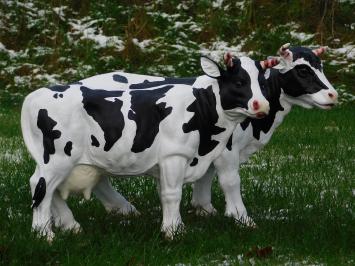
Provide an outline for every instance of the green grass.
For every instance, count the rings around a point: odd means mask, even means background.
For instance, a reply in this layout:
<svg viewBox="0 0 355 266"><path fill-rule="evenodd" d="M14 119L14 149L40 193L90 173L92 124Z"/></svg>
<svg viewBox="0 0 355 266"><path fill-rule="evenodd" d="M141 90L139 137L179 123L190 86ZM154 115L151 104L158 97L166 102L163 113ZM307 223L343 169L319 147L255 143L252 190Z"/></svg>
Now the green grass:
<svg viewBox="0 0 355 266"><path fill-rule="evenodd" d="M6 265L41 265L45 264L84 265L173 265L179 263L189 264L216 265L224 261L234 265L241 263L263 265L284 264L288 262L304 264L323 263L330 265L355 264L355 210L354 206L355 172L355 134L354 105L347 104L330 111L296 109L291 112L265 149L255 155L241 170L244 200L250 214L259 226L256 230L239 227L230 219L223 216L224 206L224 197L216 181L213 187L213 203L220 213L213 217L197 217L190 207L191 189L186 186L181 207L182 216L186 226L186 233L170 243L160 235L161 214L159 201L153 179L140 177L113 181L115 186L138 208L142 215L138 217L124 217L108 214L95 198L88 201L73 197L68 202L76 218L82 226L83 232L78 235L56 231L56 237L52 245L41 239L37 239L30 229L32 216L29 180L35 165L24 147L19 126L19 107L1 107L0 119L0 264ZM273 246L273 253L265 258L259 258L251 251L255 246L262 247Z"/></svg>

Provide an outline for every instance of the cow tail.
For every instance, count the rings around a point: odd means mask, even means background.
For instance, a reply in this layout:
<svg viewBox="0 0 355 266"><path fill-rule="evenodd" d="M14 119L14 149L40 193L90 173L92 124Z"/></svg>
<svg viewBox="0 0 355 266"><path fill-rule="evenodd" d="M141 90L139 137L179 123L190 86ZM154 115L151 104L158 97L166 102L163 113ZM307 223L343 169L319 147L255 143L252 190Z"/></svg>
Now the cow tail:
<svg viewBox="0 0 355 266"><path fill-rule="evenodd" d="M41 151L38 149L39 147L38 139L35 139L35 130L34 125L38 124L37 123L37 118L35 114L34 109L36 109L33 103L33 98L30 93L25 99L22 107L21 114L21 128L24 141L27 148L33 159L36 161L37 165L42 165L42 160Z"/></svg>
<svg viewBox="0 0 355 266"><path fill-rule="evenodd" d="M36 161L37 165L35 172L30 180L33 198L31 209L38 207L44 198L46 191L46 182L43 171L43 155L40 149L41 145L38 144L42 142L37 137L35 125L37 125L36 106L35 102L35 97L30 97L33 95L29 94L25 99L22 107L21 114L21 126L23 138L26 146L33 159Z"/></svg>

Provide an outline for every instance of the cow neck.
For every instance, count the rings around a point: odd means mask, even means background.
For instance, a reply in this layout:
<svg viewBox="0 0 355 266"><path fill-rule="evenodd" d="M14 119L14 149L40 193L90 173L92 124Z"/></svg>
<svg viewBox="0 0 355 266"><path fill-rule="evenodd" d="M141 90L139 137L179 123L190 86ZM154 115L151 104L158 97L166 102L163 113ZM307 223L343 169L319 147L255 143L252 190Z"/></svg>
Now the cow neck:
<svg viewBox="0 0 355 266"><path fill-rule="evenodd" d="M270 88L272 94L278 95L277 99L278 103L277 104L281 105L284 110L279 110L282 112L279 112L283 117L287 115L291 110L293 103L288 100L288 97L284 92L283 88L287 87L287 82L283 77L279 70L275 69L271 69L269 78L267 78L267 81ZM276 98L274 101L275 101L276 104Z"/></svg>
<svg viewBox="0 0 355 266"><path fill-rule="evenodd" d="M267 78L269 89L269 97L266 98L269 102L270 108L269 114L265 117L261 119L249 118L245 119L240 125L244 131L251 123L253 132L253 137L260 141L260 135L262 131L265 134L272 132L274 128L278 126L282 121L283 116L279 113L284 112L289 108L282 105L283 100L283 95L281 82L280 75L279 71L275 69L270 69L268 73L266 73L270 75Z"/></svg>

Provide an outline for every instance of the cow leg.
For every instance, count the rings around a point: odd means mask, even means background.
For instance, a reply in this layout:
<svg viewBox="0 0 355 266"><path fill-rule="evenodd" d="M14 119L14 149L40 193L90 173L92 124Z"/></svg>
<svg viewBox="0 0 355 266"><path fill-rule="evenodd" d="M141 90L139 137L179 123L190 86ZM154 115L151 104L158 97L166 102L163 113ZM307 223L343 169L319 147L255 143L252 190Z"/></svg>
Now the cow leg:
<svg viewBox="0 0 355 266"><path fill-rule="evenodd" d="M79 223L75 220L73 215L70 209L65 201L63 200L58 191L55 191L53 195L52 203L52 207L51 209L54 220L55 226L58 227L62 228L64 230L72 231L76 233L80 232L81 228Z"/></svg>
<svg viewBox="0 0 355 266"><path fill-rule="evenodd" d="M124 215L131 214L138 215L140 214L133 205L126 200L122 195L113 188L107 176L101 176L100 180L95 186L93 191L95 195L101 202L105 206L106 211L119 213Z"/></svg>
<svg viewBox="0 0 355 266"><path fill-rule="evenodd" d="M219 180L220 185L225 195L226 207L225 215L234 218L239 222L246 226L255 227L255 223L253 221L248 215L241 196L240 184L239 167L239 163L236 164L237 158L231 159L233 153L230 153L230 156L221 156L214 161L214 165L216 168ZM222 155L226 155L227 151Z"/></svg>
<svg viewBox="0 0 355 266"><path fill-rule="evenodd" d="M32 203L33 213L32 230L37 231L41 235L46 237L48 241L52 241L54 236L51 226L52 226L52 218L51 207L53 195L58 185L62 182L69 172L68 170L62 170L67 168L62 164L63 168L57 169L53 167L50 169L43 166L37 166L36 170L30 179L31 190L33 198L33 205Z"/></svg>
<svg viewBox="0 0 355 266"><path fill-rule="evenodd" d="M205 175L200 179L196 181L193 185L193 191L192 200L191 202L192 206L196 208L196 214L199 215L213 215L217 213L217 211L213 206L211 202L211 190L213 178L215 175L215 168L212 166L210 166Z"/></svg>
<svg viewBox="0 0 355 266"><path fill-rule="evenodd" d="M184 177L184 170L186 166L186 159L182 157L178 156L172 156L165 159L160 165L160 195L162 206L163 213L162 232L164 232L167 239L173 239L174 235L181 229L183 228L183 225L179 209L182 193L182 189Z"/></svg>

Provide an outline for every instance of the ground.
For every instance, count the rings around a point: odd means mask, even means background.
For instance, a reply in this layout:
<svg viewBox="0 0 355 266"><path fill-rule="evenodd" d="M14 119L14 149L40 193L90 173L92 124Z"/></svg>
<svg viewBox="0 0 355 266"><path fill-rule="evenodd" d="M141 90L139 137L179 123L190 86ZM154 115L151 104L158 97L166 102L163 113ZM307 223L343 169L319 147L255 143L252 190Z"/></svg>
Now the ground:
<svg viewBox="0 0 355 266"><path fill-rule="evenodd" d="M354 30L355 0L268 1L264 0L243 1L226 0L204 1L189 0L153 1L137 0L133 1L75 1L7 0L0 3L0 248L0 265L36 265L40 264L81 265L302 265L355 265L355 110L354 98L355 59ZM56 238L51 245L31 232L32 213L29 180L35 166L24 145L20 129L20 108L25 95L40 87L61 83L65 84L100 73L122 70L134 73L179 77L200 75L199 56L204 53L221 62L223 53L229 51L237 56L248 55L256 59L264 59L270 55L275 55L278 48L286 42L310 47L329 46L328 53L322 57L326 75L340 94L340 105L330 111L294 109L274 135L270 143L241 168L242 193L250 215L258 225L257 229L244 228L224 216L224 197L215 179L213 187L212 200L219 214L212 217L197 217L190 206L191 188L185 185L181 211L187 231L170 243L159 234L162 216L154 179L138 177L113 181L115 187L133 203L142 214L138 217L124 217L107 213L95 198L87 201L77 197L70 198L69 204L77 220L82 225L83 233L76 235L56 231Z"/></svg>

